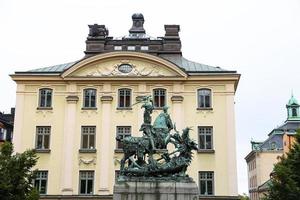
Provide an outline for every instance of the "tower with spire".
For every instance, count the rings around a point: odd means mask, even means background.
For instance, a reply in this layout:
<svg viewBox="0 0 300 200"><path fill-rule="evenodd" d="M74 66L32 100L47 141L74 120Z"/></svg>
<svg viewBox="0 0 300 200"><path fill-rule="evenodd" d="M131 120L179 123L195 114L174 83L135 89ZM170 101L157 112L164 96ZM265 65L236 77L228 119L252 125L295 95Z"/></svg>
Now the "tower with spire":
<svg viewBox="0 0 300 200"><path fill-rule="evenodd" d="M299 108L300 106L297 100L292 93L291 97L286 106L287 110L287 121L292 121L299 120L300 122L300 115Z"/></svg>

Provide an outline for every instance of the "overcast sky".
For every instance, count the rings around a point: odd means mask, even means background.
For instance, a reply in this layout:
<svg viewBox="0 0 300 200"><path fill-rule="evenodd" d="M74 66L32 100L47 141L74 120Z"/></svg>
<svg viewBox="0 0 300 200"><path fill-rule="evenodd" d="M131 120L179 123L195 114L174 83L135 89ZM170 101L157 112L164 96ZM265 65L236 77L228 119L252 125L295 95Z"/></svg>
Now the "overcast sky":
<svg viewBox="0 0 300 200"><path fill-rule="evenodd" d="M122 36L127 34L131 25L131 15L136 12L144 13L145 20L145 27L147 34L155 37L164 35L164 24L180 24L183 55L189 59L205 64L222 67L226 69L236 70L242 74L236 95L236 118L238 173L239 193L247 192L247 170L244 158L250 150L250 139L264 140L272 129L284 122L286 118L286 110L285 106L293 89L294 96L300 100L300 0L191 0L187 1L165 0L153 0L149 1L141 0L109 0L105 1L95 0L53 0L33 1L0 0L0 90L2 95L0 103L0 111L8 112L10 108L15 106L15 84L7 75L19 71L69 62L82 58L85 47L85 40L88 33L88 24L105 24L111 36Z"/></svg>

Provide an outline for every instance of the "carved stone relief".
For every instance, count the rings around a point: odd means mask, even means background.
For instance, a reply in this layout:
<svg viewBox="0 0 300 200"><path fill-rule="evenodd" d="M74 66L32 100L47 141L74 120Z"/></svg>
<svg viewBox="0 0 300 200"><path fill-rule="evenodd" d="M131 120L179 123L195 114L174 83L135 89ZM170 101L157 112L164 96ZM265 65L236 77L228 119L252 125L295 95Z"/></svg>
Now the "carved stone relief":
<svg viewBox="0 0 300 200"><path fill-rule="evenodd" d="M176 73L166 68L152 63L148 63L139 61L124 60L121 60L117 61L112 61L101 63L95 64L91 66L88 66L81 70L77 73L75 72L75 76L97 77L109 76L107 77L114 76L119 76L121 77L132 76L149 77L147 76L154 77L175 76L176 76ZM130 66L132 68L126 73L118 68L120 67L120 66L125 64Z"/></svg>

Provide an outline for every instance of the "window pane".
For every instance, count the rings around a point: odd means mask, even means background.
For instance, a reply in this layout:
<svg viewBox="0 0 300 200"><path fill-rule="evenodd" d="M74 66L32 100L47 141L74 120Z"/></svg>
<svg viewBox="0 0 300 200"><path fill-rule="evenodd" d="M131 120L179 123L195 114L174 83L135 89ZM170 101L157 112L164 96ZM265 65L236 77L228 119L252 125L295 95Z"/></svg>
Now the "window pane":
<svg viewBox="0 0 300 200"><path fill-rule="evenodd" d="M48 135L44 135L44 149L49 149L49 142L50 136Z"/></svg>
<svg viewBox="0 0 300 200"><path fill-rule="evenodd" d="M86 186L86 180L80 180L80 192L81 194L85 194L86 192L86 188L85 190Z"/></svg>
<svg viewBox="0 0 300 200"><path fill-rule="evenodd" d="M44 91L41 91L40 96L40 107L45 107L46 105L45 104L46 102L45 101L46 97L45 96Z"/></svg>
<svg viewBox="0 0 300 200"><path fill-rule="evenodd" d="M200 135L199 138L199 148L201 149L205 149L205 136L204 135Z"/></svg>
<svg viewBox="0 0 300 200"><path fill-rule="evenodd" d="M125 105L125 100L124 96L120 96L119 99L119 107L124 107Z"/></svg>
<svg viewBox="0 0 300 200"><path fill-rule="evenodd" d="M88 135L83 135L82 138L82 148L84 149L88 148Z"/></svg>
<svg viewBox="0 0 300 200"><path fill-rule="evenodd" d="M38 135L37 138L37 149L42 149L43 147L42 140L43 142L43 136L42 135Z"/></svg>
<svg viewBox="0 0 300 200"><path fill-rule="evenodd" d="M126 95L126 100L125 101L126 103L125 107L130 107L130 95L128 95L127 97Z"/></svg>
<svg viewBox="0 0 300 200"><path fill-rule="evenodd" d="M210 107L210 96L205 96L205 107Z"/></svg>
<svg viewBox="0 0 300 200"><path fill-rule="evenodd" d="M213 193L213 188L212 181L207 181L207 193L208 195L212 195Z"/></svg>
<svg viewBox="0 0 300 200"><path fill-rule="evenodd" d="M90 135L89 142L89 147L90 149L94 149L95 148L94 141L94 135Z"/></svg>
<svg viewBox="0 0 300 200"><path fill-rule="evenodd" d="M46 188L47 180L41 180L41 183L40 194L46 194Z"/></svg>
<svg viewBox="0 0 300 200"><path fill-rule="evenodd" d="M212 145L210 144L212 144L211 137L210 135L206 135L206 149L212 149Z"/></svg>
<svg viewBox="0 0 300 200"><path fill-rule="evenodd" d="M154 96L154 105L155 107L159 107L159 96Z"/></svg>
<svg viewBox="0 0 300 200"><path fill-rule="evenodd" d="M52 92L50 91L48 91L47 94L47 98L46 103L47 103L46 107L51 107L52 96Z"/></svg>
<svg viewBox="0 0 300 200"><path fill-rule="evenodd" d="M39 179L35 179L34 182L34 187L37 188L38 191L40 191L40 185L39 187L40 180Z"/></svg>
<svg viewBox="0 0 300 200"><path fill-rule="evenodd" d="M200 96L200 107L204 107L205 106L204 101L204 96Z"/></svg>
<svg viewBox="0 0 300 200"><path fill-rule="evenodd" d="M87 194L93 194L93 180L88 180L87 190Z"/></svg>
<svg viewBox="0 0 300 200"><path fill-rule="evenodd" d="M160 96L160 103L159 107L161 107L165 106L165 96Z"/></svg>
<svg viewBox="0 0 300 200"><path fill-rule="evenodd" d="M206 193L206 182L204 181L200 181L200 193L201 195L205 195Z"/></svg>
<svg viewBox="0 0 300 200"><path fill-rule="evenodd" d="M84 107L89 107L89 96L85 96L84 101Z"/></svg>
<svg viewBox="0 0 300 200"><path fill-rule="evenodd" d="M90 105L91 103L90 107L96 107L96 101L95 96L92 96L91 98L91 102Z"/></svg>

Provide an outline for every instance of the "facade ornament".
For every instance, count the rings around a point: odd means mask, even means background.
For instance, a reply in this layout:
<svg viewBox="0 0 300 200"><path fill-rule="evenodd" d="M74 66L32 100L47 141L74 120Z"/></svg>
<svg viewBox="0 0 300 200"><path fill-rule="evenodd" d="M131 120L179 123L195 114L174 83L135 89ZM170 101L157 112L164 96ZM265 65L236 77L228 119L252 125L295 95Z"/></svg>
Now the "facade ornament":
<svg viewBox="0 0 300 200"><path fill-rule="evenodd" d="M105 25L102 25L94 24L92 25L88 25L89 27L89 32L88 36L91 37L104 37L108 36L109 32L107 28L106 29Z"/></svg>
<svg viewBox="0 0 300 200"><path fill-rule="evenodd" d="M124 77L129 76L140 76L144 77L151 76L160 76L158 77L166 76L164 72L155 65L150 65L142 67L139 67L129 61L122 60L122 61L116 64L111 68L113 69L104 66L98 65L95 66L95 69L90 72L88 72L86 76L89 77L109 76L120 76ZM125 70L120 70L120 66L128 65L126 67L131 69L126 72Z"/></svg>
<svg viewBox="0 0 300 200"><path fill-rule="evenodd" d="M83 164L87 165L92 164L96 165L96 157L93 157L89 159L86 159L82 157L79 157L79 165Z"/></svg>
<svg viewBox="0 0 300 200"><path fill-rule="evenodd" d="M44 109L46 110L39 109L35 112L38 114L41 114L44 118L50 114L54 113L53 112L53 110L48 110Z"/></svg>

